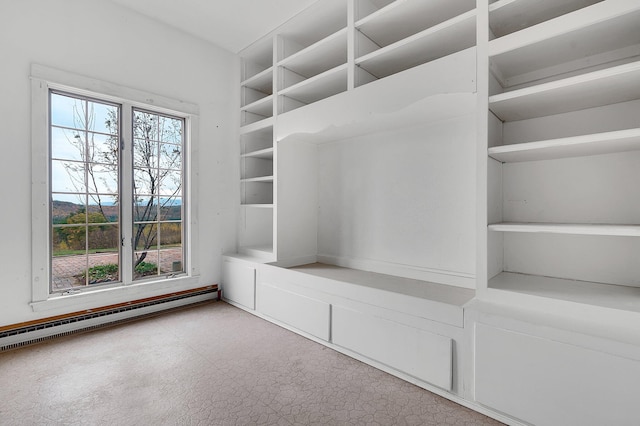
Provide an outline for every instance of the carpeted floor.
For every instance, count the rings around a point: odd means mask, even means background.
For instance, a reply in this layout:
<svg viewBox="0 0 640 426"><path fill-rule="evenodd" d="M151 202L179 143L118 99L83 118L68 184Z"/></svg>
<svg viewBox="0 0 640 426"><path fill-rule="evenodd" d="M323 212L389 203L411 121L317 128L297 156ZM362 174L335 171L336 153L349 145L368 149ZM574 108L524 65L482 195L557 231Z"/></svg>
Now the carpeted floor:
<svg viewBox="0 0 640 426"><path fill-rule="evenodd" d="M499 425L495 421L222 302L212 302L138 321L60 339L0 354L0 425L366 425Z"/></svg>

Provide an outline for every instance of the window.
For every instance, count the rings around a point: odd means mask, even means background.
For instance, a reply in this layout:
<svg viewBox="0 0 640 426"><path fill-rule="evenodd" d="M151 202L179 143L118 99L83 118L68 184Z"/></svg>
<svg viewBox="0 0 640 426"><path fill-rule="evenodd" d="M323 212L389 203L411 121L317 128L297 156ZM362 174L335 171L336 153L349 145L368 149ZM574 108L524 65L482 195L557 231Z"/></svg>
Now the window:
<svg viewBox="0 0 640 426"><path fill-rule="evenodd" d="M197 223L189 220L193 203L189 195L195 189L197 172L191 167L189 151L195 142L193 126L197 124L197 106L35 65L36 73L50 78L32 77L33 181L32 189L33 299L34 304L69 295L95 294L94 290L137 288L134 284L163 288L187 288L193 285L198 273L197 257L192 249L197 243ZM82 89L73 88L69 81L77 81ZM62 82L51 82L51 75Z"/></svg>

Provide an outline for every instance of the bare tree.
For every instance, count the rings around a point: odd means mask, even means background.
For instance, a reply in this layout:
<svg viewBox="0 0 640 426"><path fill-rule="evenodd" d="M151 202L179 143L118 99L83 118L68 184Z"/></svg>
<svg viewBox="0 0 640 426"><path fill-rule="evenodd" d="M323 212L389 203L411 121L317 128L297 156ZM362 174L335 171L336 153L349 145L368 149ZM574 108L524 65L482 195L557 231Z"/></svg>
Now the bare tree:
<svg viewBox="0 0 640 426"><path fill-rule="evenodd" d="M144 261L150 248L158 243L158 221L162 220L174 204L182 188L181 168L182 164L181 148L183 128L182 120L136 110L133 117L133 177L134 181L133 210L135 224L133 232L133 249L140 253L136 257L134 268ZM80 192L85 184L85 167L87 183L94 191L88 191L90 200L106 219L104 192L118 194L117 188L110 188L117 181L121 134L119 114L115 108L109 110L103 124L107 134L104 142L96 140L98 134L91 131L95 126L96 115L94 109L94 102L75 102L73 114L74 127L86 131L74 131L66 135L68 141L78 152L83 164L69 162L64 166L72 185ZM118 204L118 196L114 194L112 202ZM107 190L101 192L98 188Z"/></svg>

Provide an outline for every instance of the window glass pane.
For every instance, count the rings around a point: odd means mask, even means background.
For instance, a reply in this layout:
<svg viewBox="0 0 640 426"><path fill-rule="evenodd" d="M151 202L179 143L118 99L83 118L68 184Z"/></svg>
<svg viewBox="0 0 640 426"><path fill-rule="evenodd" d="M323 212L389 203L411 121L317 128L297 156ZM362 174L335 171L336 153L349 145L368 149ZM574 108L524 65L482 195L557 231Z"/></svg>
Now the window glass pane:
<svg viewBox="0 0 640 426"><path fill-rule="evenodd" d="M160 220L166 221L171 220L182 220L182 201L181 197L162 198L162 203L160 207Z"/></svg>
<svg viewBox="0 0 640 426"><path fill-rule="evenodd" d="M136 195L158 195L158 171L155 169L135 169L134 172L134 190Z"/></svg>
<svg viewBox="0 0 640 426"><path fill-rule="evenodd" d="M62 159L80 161L84 161L86 147L84 139L84 132L80 132L56 127L52 127L51 132L51 154L53 159Z"/></svg>
<svg viewBox="0 0 640 426"><path fill-rule="evenodd" d="M158 117L157 115L139 111L134 111L133 120L133 132L134 138L149 141L158 141Z"/></svg>
<svg viewBox="0 0 640 426"><path fill-rule="evenodd" d="M119 222L119 129L118 124L119 106L53 93L51 93L50 112L52 125L50 129L51 141L51 221L54 226L51 237L52 251L52 272L51 291L59 291L71 287L119 281L119 249L121 236ZM107 261L116 266L103 267Z"/></svg>
<svg viewBox="0 0 640 426"><path fill-rule="evenodd" d="M152 277L158 275L158 254L157 249L153 251L148 251L136 252L134 255L134 271L133 275L136 280L138 279Z"/></svg>
<svg viewBox="0 0 640 426"><path fill-rule="evenodd" d="M136 224L134 227L134 244L135 250L142 251L148 250L152 248L155 249L157 245L158 240L157 231L157 223L144 223L142 224Z"/></svg>
<svg viewBox="0 0 640 426"><path fill-rule="evenodd" d="M66 127L84 129L85 118L84 113L86 106L86 101L55 93L51 93L50 105L51 107L51 123L54 125Z"/></svg>
<svg viewBox="0 0 640 426"><path fill-rule="evenodd" d="M181 170L182 157L181 156L181 150L179 145L164 144L160 144L159 153L159 168L164 169Z"/></svg>
<svg viewBox="0 0 640 426"><path fill-rule="evenodd" d="M51 188L53 192L61 192L82 193L86 192L85 175L85 167L84 163L68 161L63 161L53 160L51 163Z"/></svg>
<svg viewBox="0 0 640 426"><path fill-rule="evenodd" d="M182 242L182 224L178 222L173 222L169 223L165 222L166 223L160 223L160 244L162 249L166 248L170 246L180 246Z"/></svg>
<svg viewBox="0 0 640 426"><path fill-rule="evenodd" d="M133 217L134 222L141 222L156 221L158 212L158 197L139 197L134 200Z"/></svg>
<svg viewBox="0 0 640 426"><path fill-rule="evenodd" d="M183 125L183 120L167 117L159 117L159 126L160 140L161 142L177 144L179 145L182 143Z"/></svg>
<svg viewBox="0 0 640 426"><path fill-rule="evenodd" d="M89 156L86 161L97 163L116 165L118 164L118 159L119 145L117 136L108 136L89 132L87 135L88 138Z"/></svg>
<svg viewBox="0 0 640 426"><path fill-rule="evenodd" d="M102 201L111 204L115 203L117 200L116 194L118 193L118 178L116 166L96 164L90 164L88 171L88 187L90 193L95 194L112 194L114 195L102 197ZM100 200L94 198L94 202L98 203Z"/></svg>
<svg viewBox="0 0 640 426"><path fill-rule="evenodd" d="M88 129L92 131L114 135L118 135L118 109L115 105L110 105L89 101L88 106L90 114Z"/></svg>
<svg viewBox="0 0 640 426"><path fill-rule="evenodd" d="M181 248L172 248L170 249L162 250L159 252L160 258L160 273L163 274L175 273L184 272L183 261L183 254Z"/></svg>
<svg viewBox="0 0 640 426"><path fill-rule="evenodd" d="M135 139L134 142L134 156L133 154L134 167L144 169L154 169L158 167L158 143L154 141L143 139Z"/></svg>
<svg viewBox="0 0 640 426"><path fill-rule="evenodd" d="M161 171L160 186L160 190L159 192L161 196L177 196L181 195L181 172L177 171Z"/></svg>

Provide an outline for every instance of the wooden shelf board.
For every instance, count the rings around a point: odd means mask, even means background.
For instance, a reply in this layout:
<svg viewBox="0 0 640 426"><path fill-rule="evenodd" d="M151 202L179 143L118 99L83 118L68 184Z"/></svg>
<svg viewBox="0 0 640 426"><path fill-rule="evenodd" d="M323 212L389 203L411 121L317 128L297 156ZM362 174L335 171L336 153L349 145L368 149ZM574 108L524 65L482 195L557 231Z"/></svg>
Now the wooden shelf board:
<svg viewBox="0 0 640 426"><path fill-rule="evenodd" d="M631 129L579 136L540 141L500 146L489 148L489 155L496 160L503 162L514 162L533 161L604 154L640 150L640 128Z"/></svg>
<svg viewBox="0 0 640 426"><path fill-rule="evenodd" d="M347 29L345 28L324 39L280 61L279 65L305 77L311 77L334 67L347 61Z"/></svg>
<svg viewBox="0 0 640 426"><path fill-rule="evenodd" d="M347 64L343 64L316 76L308 79L281 91L280 94L291 98L306 104L312 103L347 90Z"/></svg>
<svg viewBox="0 0 640 426"><path fill-rule="evenodd" d="M508 272L502 272L490 280L488 284L489 288L534 296L542 297L609 308L640 312L640 288L566 279L539 276Z"/></svg>
<svg viewBox="0 0 640 426"><path fill-rule="evenodd" d="M253 256L264 259L273 260L274 252L272 245L260 245L256 246L242 246L239 248L239 252L246 255Z"/></svg>
<svg viewBox="0 0 640 426"><path fill-rule="evenodd" d="M471 11L423 31L408 38L382 48L356 59L356 64L375 76L381 78L448 55L475 45L475 32L476 10Z"/></svg>
<svg viewBox="0 0 640 426"><path fill-rule="evenodd" d="M261 72L242 82L241 85L265 93L271 93L273 88L273 67L268 69Z"/></svg>
<svg viewBox="0 0 640 426"><path fill-rule="evenodd" d="M262 177L257 177L251 178L241 179L241 183L246 183L259 182L270 183L274 181L274 177L272 176L260 176Z"/></svg>
<svg viewBox="0 0 640 426"><path fill-rule="evenodd" d="M273 112L273 95L270 95L251 103L241 108L241 111L245 111L266 117L270 117Z"/></svg>
<svg viewBox="0 0 640 426"><path fill-rule="evenodd" d="M538 0L534 2L527 0L501 0L489 5L489 16L490 26L495 36L500 37L540 23L579 9L590 6L603 0L563 0L561 3L556 0Z"/></svg>
<svg viewBox="0 0 640 426"><path fill-rule="evenodd" d="M273 209L275 205L271 204L241 204L241 207L248 208L258 208Z"/></svg>
<svg viewBox="0 0 640 426"><path fill-rule="evenodd" d="M507 222L488 225L488 229L492 231L503 232L536 233L570 234L576 235L622 236L640 237L640 225L591 224L567 224L545 223L524 223Z"/></svg>
<svg viewBox="0 0 640 426"><path fill-rule="evenodd" d="M586 58L640 43L640 33L637 29L640 18L640 3L631 1L621 1L617 2L605 1L493 40L489 42L489 55L493 67L499 70L502 79L506 79L574 61L582 61L582 65L572 65L576 67L587 67L589 63Z"/></svg>
<svg viewBox="0 0 640 426"><path fill-rule="evenodd" d="M381 47L386 46L416 34L475 8L475 0L417 0L410 1L398 0L356 22L356 28Z"/></svg>
<svg viewBox="0 0 640 426"><path fill-rule="evenodd" d="M274 148L267 148L261 150L249 152L249 153L242 154L241 157L246 158L254 158L269 159L273 159L274 153Z"/></svg>
<svg viewBox="0 0 640 426"><path fill-rule="evenodd" d="M514 121L550 115L628 101L640 98L640 62L634 62L565 79L491 96L489 100L490 110L503 121Z"/></svg>
<svg viewBox="0 0 640 426"><path fill-rule="evenodd" d="M273 126L273 121L274 121L273 117L267 117L265 119L245 125L240 127L240 134L243 135L263 130Z"/></svg>

